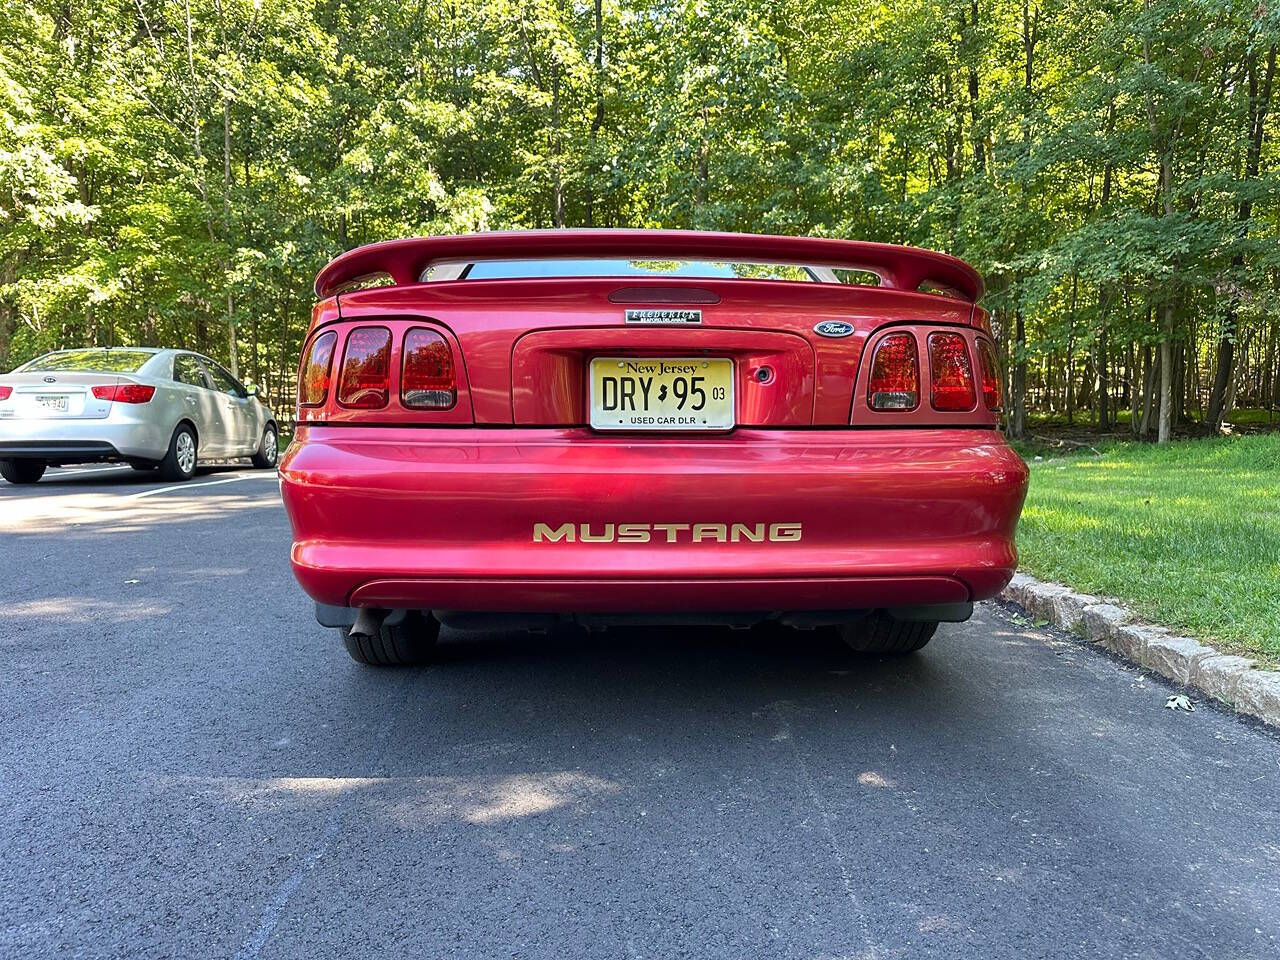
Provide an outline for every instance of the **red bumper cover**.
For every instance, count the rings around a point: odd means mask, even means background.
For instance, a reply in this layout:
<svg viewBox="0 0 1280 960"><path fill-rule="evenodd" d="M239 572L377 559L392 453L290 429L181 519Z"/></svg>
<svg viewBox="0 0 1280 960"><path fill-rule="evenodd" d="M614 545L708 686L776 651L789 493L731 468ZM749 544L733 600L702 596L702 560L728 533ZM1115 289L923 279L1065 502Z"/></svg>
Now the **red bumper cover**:
<svg viewBox="0 0 1280 960"><path fill-rule="evenodd" d="M316 601L335 605L507 612L633 612L837 610L981 600L994 595L1008 582L1016 566L1015 527L1027 487L1028 469L996 432L982 429L798 430L739 430L725 437L605 437L584 429L302 427L281 463L282 493L294 530L292 564L299 583Z"/></svg>

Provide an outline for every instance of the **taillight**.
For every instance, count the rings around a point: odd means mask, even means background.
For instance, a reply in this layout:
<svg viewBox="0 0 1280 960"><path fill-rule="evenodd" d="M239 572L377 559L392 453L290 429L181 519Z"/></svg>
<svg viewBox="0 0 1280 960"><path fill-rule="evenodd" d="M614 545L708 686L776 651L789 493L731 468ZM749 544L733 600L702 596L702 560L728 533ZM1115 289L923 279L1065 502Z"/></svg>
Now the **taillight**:
<svg viewBox="0 0 1280 960"><path fill-rule="evenodd" d="M931 380L931 402L934 409L941 411L967 411L973 408L976 401L973 378L967 345L964 337L957 333L931 333L928 339Z"/></svg>
<svg viewBox="0 0 1280 960"><path fill-rule="evenodd" d="M105 401L138 404L149 402L153 397L156 389L154 386L138 384L120 384L111 386L95 386L90 389L96 399Z"/></svg>
<svg viewBox="0 0 1280 960"><path fill-rule="evenodd" d="M451 408L457 400L457 389L451 348L440 334L424 328L413 328L407 332L404 340L401 385L401 402L407 408L440 410Z"/></svg>
<svg viewBox="0 0 1280 960"><path fill-rule="evenodd" d="M1002 382L998 360L993 346L989 341L980 339L977 343L981 369L981 384L983 399L986 407L990 410L999 410L1002 405Z"/></svg>
<svg viewBox="0 0 1280 960"><path fill-rule="evenodd" d="M919 369L916 342L914 336L908 333L895 333L880 339L873 356L867 398L870 409L881 411L910 411L917 407L919 400Z"/></svg>
<svg viewBox="0 0 1280 960"><path fill-rule="evenodd" d="M389 398L391 339L390 329L381 327L356 327L348 335L343 356L337 402L344 407L359 409L376 409L386 406Z"/></svg>
<svg viewBox="0 0 1280 960"><path fill-rule="evenodd" d="M312 342L311 347L304 361L299 381L298 393L300 406L312 407L322 405L327 397L330 381L331 364L337 337L335 331L328 331L316 337Z"/></svg>
<svg viewBox="0 0 1280 960"><path fill-rule="evenodd" d="M12 393L12 386L0 386L0 401L8 400Z"/></svg>

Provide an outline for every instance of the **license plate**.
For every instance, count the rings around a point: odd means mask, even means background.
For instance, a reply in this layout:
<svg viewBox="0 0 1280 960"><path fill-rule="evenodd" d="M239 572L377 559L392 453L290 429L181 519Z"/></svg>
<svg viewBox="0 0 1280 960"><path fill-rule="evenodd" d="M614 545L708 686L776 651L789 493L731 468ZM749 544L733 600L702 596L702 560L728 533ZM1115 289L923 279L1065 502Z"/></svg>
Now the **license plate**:
<svg viewBox="0 0 1280 960"><path fill-rule="evenodd" d="M46 409L56 412L68 412L69 397L65 395L58 396L46 395L36 395L37 404Z"/></svg>
<svg viewBox="0 0 1280 960"><path fill-rule="evenodd" d="M725 430L734 426L734 362L726 358L650 358L596 357L590 361L590 423L593 428L603 430Z"/></svg>

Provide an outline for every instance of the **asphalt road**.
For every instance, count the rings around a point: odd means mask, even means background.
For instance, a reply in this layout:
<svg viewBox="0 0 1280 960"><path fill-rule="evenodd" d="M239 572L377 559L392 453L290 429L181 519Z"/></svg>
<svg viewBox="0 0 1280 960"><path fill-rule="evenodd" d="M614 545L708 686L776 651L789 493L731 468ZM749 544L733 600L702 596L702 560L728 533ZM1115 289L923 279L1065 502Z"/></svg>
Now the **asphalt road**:
<svg viewBox="0 0 1280 960"><path fill-rule="evenodd" d="M1280 954L1280 737L1204 704L1191 714L1163 709L1170 688L1073 641L1013 625L999 608L984 606L970 624L947 627L913 659L853 661L824 636L781 631L629 630L599 636L443 635L441 663L424 671L369 671L350 662L335 635L317 626L287 567L288 531L273 475L238 468L205 474L181 489L114 469L52 472L35 488L0 487L0 957L9 958L641 957L645 958L1080 957L1274 958Z"/></svg>

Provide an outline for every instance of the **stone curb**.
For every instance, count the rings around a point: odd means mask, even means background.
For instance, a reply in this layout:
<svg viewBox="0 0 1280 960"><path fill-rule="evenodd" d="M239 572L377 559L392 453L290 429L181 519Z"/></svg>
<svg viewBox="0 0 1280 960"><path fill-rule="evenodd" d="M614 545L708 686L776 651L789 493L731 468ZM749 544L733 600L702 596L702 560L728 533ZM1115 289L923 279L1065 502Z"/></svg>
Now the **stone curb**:
<svg viewBox="0 0 1280 960"><path fill-rule="evenodd" d="M1244 657L1224 654L1189 637L1175 635L1164 627L1143 623L1125 608L1094 596L1073 592L1069 587L1039 581L1029 575L1017 573L999 598L1018 605L1034 617L1047 621L1171 681L1194 690L1274 726L1280 726L1280 671L1254 669L1257 661Z"/></svg>

